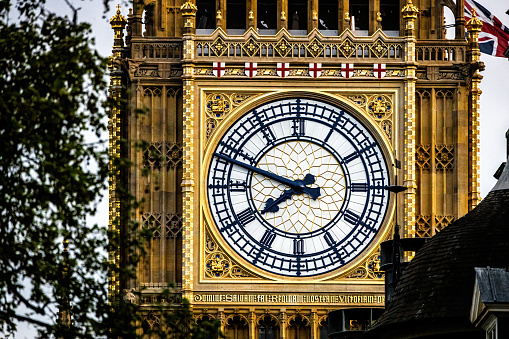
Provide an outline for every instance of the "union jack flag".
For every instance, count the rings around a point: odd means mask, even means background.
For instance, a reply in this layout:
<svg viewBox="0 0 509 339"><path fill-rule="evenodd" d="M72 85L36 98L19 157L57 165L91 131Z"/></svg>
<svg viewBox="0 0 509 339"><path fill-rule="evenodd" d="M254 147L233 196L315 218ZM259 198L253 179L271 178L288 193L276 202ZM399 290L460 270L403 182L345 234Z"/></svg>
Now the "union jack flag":
<svg viewBox="0 0 509 339"><path fill-rule="evenodd" d="M503 53L509 47L509 28L502 24L500 20L478 2L474 0L465 0L465 20L468 21L472 16L472 9L475 9L476 15L483 23L482 29L479 35L479 47L481 52L498 57L504 57Z"/></svg>

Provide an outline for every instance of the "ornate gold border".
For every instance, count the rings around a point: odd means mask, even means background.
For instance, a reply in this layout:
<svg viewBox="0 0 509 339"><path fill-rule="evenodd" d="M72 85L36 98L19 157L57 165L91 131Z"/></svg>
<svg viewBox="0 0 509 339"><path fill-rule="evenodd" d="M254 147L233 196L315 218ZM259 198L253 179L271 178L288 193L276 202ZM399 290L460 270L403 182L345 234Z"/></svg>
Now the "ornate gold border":
<svg viewBox="0 0 509 339"><path fill-rule="evenodd" d="M394 182L394 176L391 165L394 161L392 149L387 137L381 135L379 128L373 118L361 111L356 107L338 97L339 93L335 95L316 90L312 92L300 90L283 90L279 91L263 94L232 111L226 116L216 132L211 137L206 146L203 138L206 128L204 121L205 114L203 90L201 94L202 100L200 107L200 112L202 124L201 133L202 151L200 173L200 183L206 182L207 170L212 156L210 151L215 149L221 137L238 118L252 109L271 101L298 96L309 99L314 99L326 102L345 109L357 119L369 130L380 145L389 169L390 183ZM211 233L220 246L240 265L260 276L268 280L251 280L252 283L282 282L289 283L309 283L310 279L316 282L330 282L337 283L342 280L329 280L344 275L363 263L374 253L381 242L386 238L390 228L390 223L395 212L394 199L390 197L387 213L382 226L383 231L378 234L370 245L354 260L342 268L318 276L298 278L276 275L253 266L228 245L218 231L212 218L204 185L200 185L200 202L202 211L200 217L200 242L201 246L200 253L203 253L203 247L204 223L209 224ZM220 280L210 280L205 278L201 269L199 279L203 282L212 282L216 283ZM342 282L361 283L358 279L349 279L345 278ZM214 91L221 92L220 88ZM368 283L374 283L370 279Z"/></svg>

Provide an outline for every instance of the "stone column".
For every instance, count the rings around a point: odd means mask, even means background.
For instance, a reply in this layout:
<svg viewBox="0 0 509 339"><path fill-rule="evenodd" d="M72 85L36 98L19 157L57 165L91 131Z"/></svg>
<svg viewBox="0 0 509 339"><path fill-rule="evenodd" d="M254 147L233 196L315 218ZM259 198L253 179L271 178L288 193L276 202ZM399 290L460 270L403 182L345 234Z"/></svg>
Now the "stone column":
<svg viewBox="0 0 509 339"><path fill-rule="evenodd" d="M465 30L464 5L464 1L466 0L456 0L455 25L455 38L458 39L465 39Z"/></svg>
<svg viewBox="0 0 509 339"><path fill-rule="evenodd" d="M288 7L288 1L286 0L281 0L277 2L278 20L277 29L278 31L283 28L288 29L288 22L289 18Z"/></svg>
<svg viewBox="0 0 509 339"><path fill-rule="evenodd" d="M123 33L127 20L121 15L120 4L117 8L116 15L111 18L110 24L114 32L114 43L111 56L109 61L110 79L109 94L113 101L108 125L109 135L109 165L111 170L109 177L109 230L119 235L122 223L121 198L117 189L117 185L121 183L121 169L117 167L116 162L121 156L122 118L125 118L125 105L122 104L125 93L125 78L123 69L119 64L124 57L125 51L123 37ZM110 273L109 282L109 297L112 301L120 294L120 277L118 273ZM120 246L109 252L109 260L116 265L120 265Z"/></svg>
<svg viewBox="0 0 509 339"><path fill-rule="evenodd" d="M254 311L252 310L251 309L248 315L248 321L249 335L249 339L258 339L258 336L256 330L257 326L256 321L256 315Z"/></svg>
<svg viewBox="0 0 509 339"><path fill-rule="evenodd" d="M184 19L183 54L183 113L184 117L183 136L183 180L181 185L183 194L183 215L182 248L183 253L182 274L183 279L182 286L182 295L192 302L194 275L194 237L195 202L194 175L195 169L194 165L195 117L194 97L195 93L194 88L194 56L195 52L194 47L195 17L197 9L193 3L187 2L181 6L181 12Z"/></svg>
<svg viewBox="0 0 509 339"><path fill-rule="evenodd" d="M316 312L314 311L312 311L310 317L311 339L320 339L319 329L318 316Z"/></svg>
<svg viewBox="0 0 509 339"><path fill-rule="evenodd" d="M471 65L470 78L469 105L468 110L469 120L468 124L469 128L468 135L468 157L469 161L468 168L468 207L469 211L476 207L480 200L480 186L479 182L480 176L480 161L479 157L480 153L479 142L480 128L480 117L479 113L480 107L480 96L481 94L480 85L482 77L479 72L479 68L483 67L480 61L480 53L478 41L479 34L482 28L482 22L477 17L475 10L473 10L471 19L466 23L466 27L469 34L468 38L467 61Z"/></svg>
<svg viewBox="0 0 509 339"><path fill-rule="evenodd" d="M416 74L417 64L415 60L415 21L419 10L413 5L411 0L409 0L402 10L402 14L405 26L405 54L404 56L406 65L405 70L404 101L404 130L403 143L400 143L404 149L397 149L402 152L403 164L403 185L408 188L404 193L404 213L403 211L404 222L403 237L414 237L415 233L416 184L415 167L416 139L415 95ZM397 174L402 170L396 169ZM395 156L399 158L398 151ZM397 215L402 215L398 212Z"/></svg>
<svg viewBox="0 0 509 339"><path fill-rule="evenodd" d="M287 315L285 311L281 311L279 316L280 334L280 339L287 339L286 331L287 327Z"/></svg>

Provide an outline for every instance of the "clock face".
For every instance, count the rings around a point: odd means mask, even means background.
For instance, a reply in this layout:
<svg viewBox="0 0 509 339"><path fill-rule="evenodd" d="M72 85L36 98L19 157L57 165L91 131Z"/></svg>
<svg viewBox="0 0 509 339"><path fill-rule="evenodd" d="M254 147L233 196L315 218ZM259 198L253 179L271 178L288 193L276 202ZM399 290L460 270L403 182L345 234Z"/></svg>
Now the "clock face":
<svg viewBox="0 0 509 339"><path fill-rule="evenodd" d="M321 101L295 98L274 101L253 109L238 119L221 137L216 147L208 168L207 196L212 217L223 238L239 255L252 264L271 273L295 277L303 277L323 274L340 268L352 261L371 244L382 226L388 207L388 192L381 187L389 185L387 165L380 146L366 127L351 114L341 108Z"/></svg>

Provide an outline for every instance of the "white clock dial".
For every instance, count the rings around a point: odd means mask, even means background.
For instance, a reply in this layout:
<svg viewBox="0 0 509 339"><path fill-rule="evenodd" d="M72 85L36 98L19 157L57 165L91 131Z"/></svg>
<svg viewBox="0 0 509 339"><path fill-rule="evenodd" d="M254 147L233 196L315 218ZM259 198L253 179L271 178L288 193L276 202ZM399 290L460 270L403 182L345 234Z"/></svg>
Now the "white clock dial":
<svg viewBox="0 0 509 339"><path fill-rule="evenodd" d="M339 212L343 203L346 192L346 183L341 166L336 158L325 149L314 143L303 141L291 141L278 145L267 152L258 162L257 167L293 180L299 180L309 173L315 176L315 183L309 187L319 187L322 193L315 201L308 194L295 194L290 199L279 204L279 210L271 213L261 213L265 220L274 227L290 233L307 233L327 225ZM254 172L251 184L252 199L257 210L263 211L268 197L279 197L289 188L277 181Z"/></svg>
<svg viewBox="0 0 509 339"><path fill-rule="evenodd" d="M316 100L294 98L274 101L263 105L243 115L221 136L208 167L207 198L214 223L226 242L241 256L253 265L272 273L288 276L300 277L320 275L343 267L360 255L373 241L383 225L387 210L388 194L383 188L389 185L387 165L380 146L369 130L351 114L339 107Z"/></svg>

